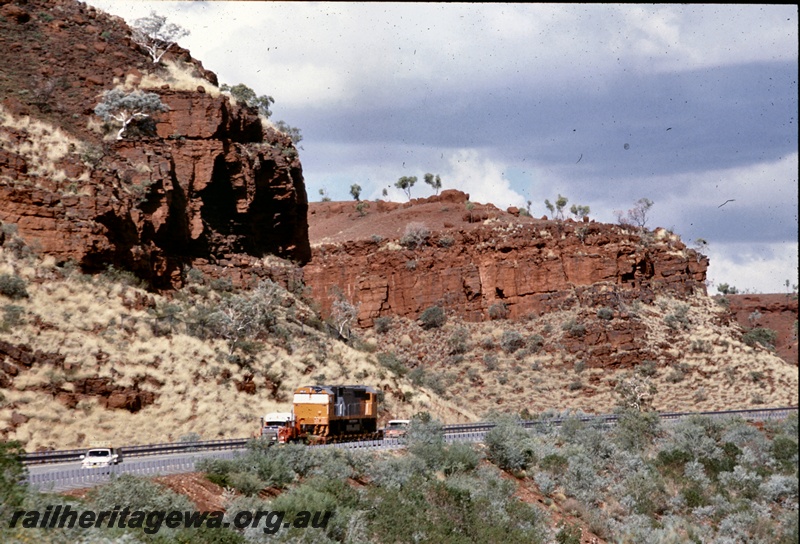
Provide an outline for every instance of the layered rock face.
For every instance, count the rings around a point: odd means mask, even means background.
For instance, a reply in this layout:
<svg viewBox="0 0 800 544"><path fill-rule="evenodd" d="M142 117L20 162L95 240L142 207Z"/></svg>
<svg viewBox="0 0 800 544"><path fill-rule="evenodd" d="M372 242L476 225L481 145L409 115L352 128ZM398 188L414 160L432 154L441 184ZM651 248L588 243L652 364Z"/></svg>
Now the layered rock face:
<svg viewBox="0 0 800 544"><path fill-rule="evenodd" d="M71 194L60 183L44 181L32 187L24 183L24 172L15 171L17 183L0 184L0 221L15 224L27 242L62 261L73 260L88 272L100 270L109 265L131 270L158 288L180 285L182 268L199 260L199 265L224 265L238 253L257 257L273 254L303 262L309 259L306 216L307 204L301 166L289 137L274 130L262 131L257 115L231 106L224 97L213 98L203 93L162 92L162 101L171 108L158 128L160 135L176 134L180 136L109 143L106 153L92 169L89 180L74 187L77 194Z"/></svg>
<svg viewBox="0 0 800 544"><path fill-rule="evenodd" d="M745 331L758 327L774 330L776 334L775 350L776 354L786 361L794 365L798 365L798 338L797 334L798 304L797 294L738 294L725 296L729 304L729 308L733 317Z"/></svg>
<svg viewBox="0 0 800 544"><path fill-rule="evenodd" d="M353 241L314 245L312 261L304 268L305 280L326 312L330 311L333 301L341 295L359 307L359 324L368 327L376 317L394 315L416 318L426 308L438 304L469 321L489 320L491 312L507 312L508 318L517 318L559 308L575 288L593 286L594 296L652 301L656 293L667 292L684 295L699 289L703 291L708 259L685 246L678 237L661 228L651 232L588 221L580 222L525 218L489 207L473 207L467 212L457 206L460 221L414 241L414 237L383 239L379 236ZM363 220L378 223L395 223L392 214L429 204L431 199L417 201L409 207L394 207L382 213L377 205L375 214ZM462 205L468 201L468 195L454 191L432 198L437 205L459 199ZM474 214L486 218L476 224Z"/></svg>
<svg viewBox="0 0 800 544"><path fill-rule="evenodd" d="M112 266L133 271L157 289L181 285L183 271L191 265L216 276L225 275L225 269L272 254L302 263L311 258L307 235L307 202L301 165L290 137L263 125L254 109L234 105L223 94L214 96L205 89L216 89L216 77L180 48L164 58L184 67L185 75L203 83L190 91L173 89L168 83L147 92L157 92L169 110L151 120L151 127L131 127L123 141L101 141L98 132L85 128L99 119L91 112L101 93L123 80L136 83L163 69L153 65L131 40L125 23L74 2L61 0L54 5L35 1L19 7L32 14L42 10L38 18L2 20L3 33L15 55L3 56L0 88L33 89L32 93L10 93L0 104L0 222L16 224L20 235L34 248L56 257L59 262L73 261L89 273ZM46 53L23 39L33 31L41 33ZM47 60L61 49L66 60Z"/></svg>

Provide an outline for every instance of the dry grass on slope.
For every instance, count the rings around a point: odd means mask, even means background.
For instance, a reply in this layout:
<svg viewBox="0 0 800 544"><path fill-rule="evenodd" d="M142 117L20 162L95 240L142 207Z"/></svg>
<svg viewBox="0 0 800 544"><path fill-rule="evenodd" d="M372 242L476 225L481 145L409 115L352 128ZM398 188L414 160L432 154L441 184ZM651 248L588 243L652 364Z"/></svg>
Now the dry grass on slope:
<svg viewBox="0 0 800 544"><path fill-rule="evenodd" d="M423 329L418 322L397 318L382 321L387 331L364 330L348 345L331 337L313 308L300 296L269 285L270 324L234 341L212 326L195 326L234 300L251 300L255 292L230 292L224 283L200 279L168 298L148 293L132 284L127 274L109 273L91 277L57 267L51 259L38 259L11 233L0 251L0 273L23 280L28 296L15 299L0 294L0 341L64 357L63 364L36 364L13 375L11 386L0 390L0 432L4 438L22 440L28 449L82 447L94 443L132 444L171 441L195 432L205 439L252 436L264 412L289 410L292 390L307 383L372 385L384 391L382 420L407 417L425 410L446 423L480 420L493 411L533 414L551 409L611 412L619 400L615 386L633 374L655 386L652 405L661 411L689 411L797 405L798 370L764 349L744 345L738 326L726 324L715 301L702 295L683 300L661 297L652 304L635 303L614 309L614 317L599 318L600 309L576 304L559 311L519 321L500 320L468 324L451 318L441 328ZM605 365L573 347L575 330L619 326L636 323L638 358L633 365ZM92 378L106 379L112 388L151 394L153 402L134 412L107 408L108 392L89 392L77 386Z"/></svg>
<svg viewBox="0 0 800 544"><path fill-rule="evenodd" d="M685 300L660 297L652 304L637 303L621 310L645 326L638 340L639 352L648 354L635 363L622 368L603 365L564 348L572 329L598 321L597 309L577 306L526 320L469 323L450 318L443 327L424 330L418 322L396 318L382 324L389 330L381 334L372 331L380 340L381 349L380 360L404 373L415 383L423 384L454 403L467 407L481 418L494 411L533 414L547 410L580 410L591 413L610 413L620 401L617 384L633 376L656 387L649 400L658 411L697 411L796 406L798 402L798 369L762 347L752 348L741 341L741 329L718 318L723 309L707 296L699 295Z"/></svg>
<svg viewBox="0 0 800 544"><path fill-rule="evenodd" d="M194 432L206 439L252 436L257 430L259 417L269 411L288 411L292 392L298 386L315 383L372 385L386 391L383 419L425 411L447 420L468 418L458 407L420 390L409 402L402 401L402 392L414 388L408 381L380 371L367 343L358 350L330 337L312 310L299 297L275 287L274 326L255 335L256 341L235 349L232 357L227 339L186 330L185 322L197 317L202 309L213 312L235 293L219 292L202 284L178 292L169 300L128 284L126 274L107 274L91 277L65 270L30 256L17 260L7 248L0 248L0 273L24 279L28 297L12 300L0 294L1 341L64 357L63 365L43 364L20 370L10 387L0 390L0 428L5 438L22 440L30 451L44 446L60 449L103 443L124 445L173 441ZM156 401L136 412L105 408L103 395L85 395L74 386L87 378L108 378L113 387L152 392ZM72 393L79 401L71 409L62 401ZM141 307L150 297L154 307Z"/></svg>

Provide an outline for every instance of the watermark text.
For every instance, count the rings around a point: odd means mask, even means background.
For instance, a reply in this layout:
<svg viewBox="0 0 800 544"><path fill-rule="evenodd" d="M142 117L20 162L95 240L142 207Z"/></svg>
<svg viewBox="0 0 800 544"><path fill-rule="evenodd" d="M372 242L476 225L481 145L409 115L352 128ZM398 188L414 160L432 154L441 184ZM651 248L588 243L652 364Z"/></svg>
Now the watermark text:
<svg viewBox="0 0 800 544"><path fill-rule="evenodd" d="M146 511L117 506L110 510L99 511L74 509L69 505L51 505L42 510L16 510L11 516L9 527L54 529L93 528L128 528L141 529L147 534L155 534L165 527L172 529L187 528L233 528L240 529L263 526L264 534L275 534L282 528L326 528L332 515L331 511L318 512L300 511L288 517L284 511L239 511L226 513L222 511L204 511L158 510Z"/></svg>

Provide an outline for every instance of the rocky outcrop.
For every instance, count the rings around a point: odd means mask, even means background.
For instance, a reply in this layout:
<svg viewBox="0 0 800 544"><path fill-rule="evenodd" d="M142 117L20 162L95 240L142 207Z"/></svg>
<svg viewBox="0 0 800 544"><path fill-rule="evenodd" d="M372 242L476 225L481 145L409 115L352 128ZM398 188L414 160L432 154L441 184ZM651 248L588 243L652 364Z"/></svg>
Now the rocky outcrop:
<svg viewBox="0 0 800 544"><path fill-rule="evenodd" d="M33 388L44 390L69 408L74 408L81 399L97 399L101 405L109 409L122 409L135 413L156 400L156 394L150 391L141 390L137 384L130 386L121 386L114 384L111 378L100 377L71 380L67 379L59 383L52 382ZM68 370L65 366L65 356L57 353L47 353L40 350L35 350L25 344L19 345L0 340L0 388L12 388L15 378L36 367L46 365L53 369ZM18 418L17 424L25 423ZM12 427L14 422L12 417Z"/></svg>
<svg viewBox="0 0 800 544"><path fill-rule="evenodd" d="M70 0L51 3L33 0L23 5L24 11L39 13L39 17L21 24L0 21L0 44L15 52L0 60L0 88L32 89L23 93L11 93L0 102L0 221L16 224L20 235L29 245L57 258L59 262L74 261L87 273L113 267L132 271L158 289L181 285L185 269L195 266L212 275L225 275L232 262L257 260L269 254L305 263L310 257L307 233L307 201L301 165L290 137L263 124L255 109L237 106L216 90L216 77L181 48L175 48L164 58L183 67L183 76L202 82L191 90L176 90L168 83L147 92L157 92L169 110L144 124L130 128L124 141L100 141L98 133L86 129L87 121L98 120L92 112L100 94L124 81L134 85L160 71L130 39L130 31L122 21ZM33 31L40 33L44 50L26 38Z"/></svg>
<svg viewBox="0 0 800 544"><path fill-rule="evenodd" d="M238 127L231 137L243 136L256 129L240 119L226 101L201 95L185 102L203 105L216 113L213 132L181 117L184 110L173 110L168 117L170 127L183 126L193 136L172 140L121 141L110 145L89 179L71 194L55 183L33 188L22 183L0 184L0 221L16 224L25 241L64 262L72 259L88 272L100 270L110 265L133 271L156 287L179 286L183 268L197 259L213 264L239 253L257 257L272 254L302 262L309 259L306 217L307 202L300 163L288 136L269 130L261 142L239 142L234 139L202 138L197 134L225 135L223 120ZM166 93L164 103L182 93Z"/></svg>
<svg viewBox="0 0 800 544"><path fill-rule="evenodd" d="M797 293L791 294L748 294L726 295L720 298L723 302L727 302L732 316L745 331L758 327L774 330L776 334L775 353L790 364L798 365L798 338L797 334L798 302Z"/></svg>
<svg viewBox="0 0 800 544"><path fill-rule="evenodd" d="M439 305L471 322L489 319L492 308L504 310L511 319L558 309L573 288L603 284L615 296L651 301L659 291L685 295L699 289L703 291L708 259L685 246L678 237L663 229L645 231L600 223L521 218L493 207L471 207L468 213L457 212L462 223L429 233L422 241L374 238L315 245L311 262L304 269L304 277L325 312L330 312L333 300L342 295L359 308L359 324L367 327L379 316L397 315L415 318L427 307ZM421 200L411 205L388 210L383 218L378 219L378 206L369 221L392 223L392 213L425 205L427 201ZM482 222L473 221L476 213L487 218ZM441 206L442 197L435 197L437 206ZM461 201L466 202L469 196L461 193ZM453 200L452 192L444 200Z"/></svg>

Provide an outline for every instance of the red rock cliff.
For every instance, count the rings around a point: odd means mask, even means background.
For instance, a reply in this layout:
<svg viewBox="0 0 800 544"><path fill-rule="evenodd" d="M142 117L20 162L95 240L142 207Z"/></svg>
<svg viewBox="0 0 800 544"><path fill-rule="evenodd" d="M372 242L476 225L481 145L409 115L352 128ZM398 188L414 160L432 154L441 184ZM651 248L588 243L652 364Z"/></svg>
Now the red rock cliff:
<svg viewBox="0 0 800 544"><path fill-rule="evenodd" d="M404 204L372 203L366 216L354 212L352 203L312 203L310 210L311 237L314 244L311 261L304 269L305 280L327 313L339 292L359 307L359 324L368 327L377 316L398 315L415 318L427 307L439 304L470 321L489 319L489 309L498 302L505 305L511 319L556 308L572 288L606 283L617 296L651 301L655 292L691 293L695 289L703 290L708 259L685 246L677 237L663 229L641 232L607 224L526 218L499 210L491 205L465 207L469 196L457 191L446 191L441 195ZM402 233L408 224L425 225L431 232L422 242L401 244ZM344 241L336 234L340 230L352 241Z"/></svg>
<svg viewBox="0 0 800 544"><path fill-rule="evenodd" d="M0 45L13 52L0 60L0 88L12 90L0 103L0 222L17 224L20 235L34 247L63 261L72 260L89 272L111 266L132 270L158 288L180 285L182 270L188 265L207 269L228 265L239 256L257 258L271 253L303 263L310 258L307 230L307 201L301 165L289 136L264 126L254 110L233 105L225 95L212 96L205 88L216 88L216 77L180 48L165 58L179 64L204 84L191 91L173 90L168 82L156 91L170 110L154 119L156 132L132 131L126 140L107 142L87 127L102 91L113 88L120 80L139 81L148 73L161 71L130 40L130 31L121 19L106 16L77 2L62 0L54 3L37 1L14 4L18 9L37 17L4 17L0 23ZM27 39L32 31L41 37L34 43ZM51 140L63 139L61 148Z"/></svg>

